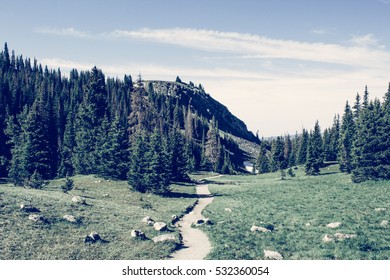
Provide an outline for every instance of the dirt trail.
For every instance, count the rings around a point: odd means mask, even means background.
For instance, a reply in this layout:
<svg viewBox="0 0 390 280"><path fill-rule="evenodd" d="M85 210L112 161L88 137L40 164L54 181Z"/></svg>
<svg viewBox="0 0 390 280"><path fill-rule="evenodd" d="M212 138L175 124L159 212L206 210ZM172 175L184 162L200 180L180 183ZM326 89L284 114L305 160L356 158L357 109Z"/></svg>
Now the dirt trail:
<svg viewBox="0 0 390 280"><path fill-rule="evenodd" d="M197 228L192 228L191 226L196 220L205 218L201 214L205 207L213 201L213 197L210 192L207 184L196 185L196 189L198 197L198 202L190 213L186 214L177 224L178 227L183 239L183 246L172 254L171 257L172 260L202 260L207 256L211 249L211 244L207 236L204 232ZM218 176L214 177L211 178L220 177Z"/></svg>

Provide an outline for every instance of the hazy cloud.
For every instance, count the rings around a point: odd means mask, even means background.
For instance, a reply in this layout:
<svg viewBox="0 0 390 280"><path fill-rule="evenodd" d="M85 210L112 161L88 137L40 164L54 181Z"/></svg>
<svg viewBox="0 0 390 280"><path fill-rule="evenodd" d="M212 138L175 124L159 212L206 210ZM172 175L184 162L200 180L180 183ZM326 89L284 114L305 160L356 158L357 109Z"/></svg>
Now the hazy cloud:
<svg viewBox="0 0 390 280"><path fill-rule="evenodd" d="M60 28L46 27L42 27L40 28L36 28L34 31L37 33L46 34L63 36L67 36L83 38L89 38L92 36L91 35L85 32L79 31L72 27L68 28Z"/></svg>
<svg viewBox="0 0 390 280"><path fill-rule="evenodd" d="M376 66L383 65L388 65L390 61L390 54L380 49L372 50L366 46L373 46L376 42L375 38L371 34L360 37L356 36L351 39L355 46L346 46L334 44L319 43L312 43L289 40L273 39L257 35L242 33L212 31L214 30L186 29L176 28L174 29L144 29L128 31L126 30L116 30L110 33L110 37L146 40L163 43L176 45L195 49L218 52L234 53L266 58L278 58L302 60L320 62L335 63L353 65L366 65L375 64Z"/></svg>

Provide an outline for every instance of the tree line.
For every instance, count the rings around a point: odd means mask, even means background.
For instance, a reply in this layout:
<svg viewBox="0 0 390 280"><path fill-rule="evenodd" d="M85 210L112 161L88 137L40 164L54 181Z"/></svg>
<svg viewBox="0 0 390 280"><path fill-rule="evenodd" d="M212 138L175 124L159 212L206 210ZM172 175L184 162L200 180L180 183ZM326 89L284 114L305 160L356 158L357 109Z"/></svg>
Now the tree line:
<svg viewBox="0 0 390 280"><path fill-rule="evenodd" d="M123 80L116 78L106 78L102 71L95 66L89 71L70 70L69 77L64 77L60 70L50 70L34 60L26 59L9 51L6 43L0 55L0 177L7 177L16 185L28 185L33 178L39 177L43 179L63 178L79 174L96 174L105 178L127 180L134 189L143 192L165 193L169 191L169 184L173 181L188 180L188 172L199 170L207 170L231 174L237 171L242 161L242 154L236 143L230 138L219 133L218 122L214 117L210 120L198 114L196 109L181 101L180 98L154 92L153 83L143 81L141 75L134 83L130 75L125 75Z"/></svg>
<svg viewBox="0 0 390 280"><path fill-rule="evenodd" d="M338 114L334 117L332 126L325 129L322 134L318 120L315 124L314 129L310 130L303 129L300 134L296 133L293 138L289 135L277 137L271 140L262 140L256 164L257 172L262 173L278 171L298 165L305 165L306 175L319 175L321 167L328 163L339 163L341 171L351 174L352 182L360 182L368 180L390 179L390 84L382 102L378 99L370 100L367 85L362 98L358 93L352 108L347 101L341 120Z"/></svg>

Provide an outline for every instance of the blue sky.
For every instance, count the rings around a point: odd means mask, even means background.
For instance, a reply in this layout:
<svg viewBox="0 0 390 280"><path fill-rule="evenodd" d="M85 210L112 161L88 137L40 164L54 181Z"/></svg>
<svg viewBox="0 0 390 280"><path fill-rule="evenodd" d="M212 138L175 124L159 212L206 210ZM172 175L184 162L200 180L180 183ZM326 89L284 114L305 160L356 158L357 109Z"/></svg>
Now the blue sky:
<svg viewBox="0 0 390 280"><path fill-rule="evenodd" d="M186 82L201 83L212 96L227 106L233 113L246 122L251 131L259 130L260 136L271 136L300 131L303 127L312 128L317 118L323 128L330 126L334 113L341 113L346 100L353 101L357 92L362 93L367 83L371 97L382 98L387 89L390 76L390 0L286 1L279 0L265 1L244 0L236 1L205 0L189 1L168 0L118 1L0 1L0 43L8 42L9 48L26 57L35 57L43 64L53 68L60 68L65 76L71 68L86 70L97 64L108 76L122 78L125 73L136 77L140 72L144 79L174 80L178 74Z"/></svg>

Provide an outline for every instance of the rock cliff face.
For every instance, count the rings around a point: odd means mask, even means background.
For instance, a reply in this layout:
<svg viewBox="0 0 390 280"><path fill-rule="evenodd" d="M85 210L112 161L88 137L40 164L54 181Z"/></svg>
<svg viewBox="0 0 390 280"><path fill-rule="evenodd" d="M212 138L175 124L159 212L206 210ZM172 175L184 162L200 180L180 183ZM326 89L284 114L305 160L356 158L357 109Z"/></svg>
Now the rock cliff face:
<svg viewBox="0 0 390 280"><path fill-rule="evenodd" d="M150 87L150 83L153 85L153 89L156 94L162 94L174 97L179 98L179 103L186 106L190 105L193 110L198 112L198 115L201 115L209 120L214 116L218 123L219 129L234 136L256 143L259 143L259 139L256 138L252 132L248 131L247 127L245 123L232 114L226 107L214 99L203 90L197 87L180 82L154 81L145 81L144 86L147 91Z"/></svg>

